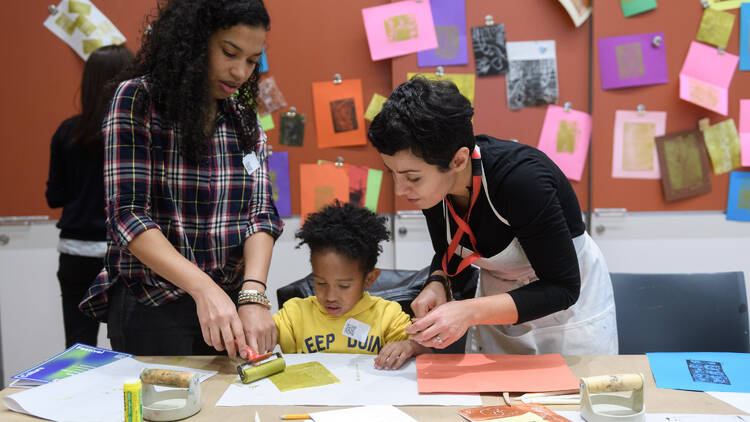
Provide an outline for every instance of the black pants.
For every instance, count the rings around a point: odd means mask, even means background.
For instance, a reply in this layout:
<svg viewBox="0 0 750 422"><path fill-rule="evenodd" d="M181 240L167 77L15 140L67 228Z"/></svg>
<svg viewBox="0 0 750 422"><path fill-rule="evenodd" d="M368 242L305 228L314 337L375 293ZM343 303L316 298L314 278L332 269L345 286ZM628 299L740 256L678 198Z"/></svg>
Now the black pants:
<svg viewBox="0 0 750 422"><path fill-rule="evenodd" d="M78 342L89 345L96 346L99 326L100 322L87 316L78 309L78 305L83 298L87 290L103 267L103 259L99 258L60 254L57 275L61 290L64 326L65 332L66 348Z"/></svg>
<svg viewBox="0 0 750 422"><path fill-rule="evenodd" d="M194 300L187 294L176 300L160 306L154 307L141 304L123 282L117 282L109 289L108 334L113 350L143 356L158 356L215 355L225 354L227 352L219 352L205 343L201 331Z"/></svg>

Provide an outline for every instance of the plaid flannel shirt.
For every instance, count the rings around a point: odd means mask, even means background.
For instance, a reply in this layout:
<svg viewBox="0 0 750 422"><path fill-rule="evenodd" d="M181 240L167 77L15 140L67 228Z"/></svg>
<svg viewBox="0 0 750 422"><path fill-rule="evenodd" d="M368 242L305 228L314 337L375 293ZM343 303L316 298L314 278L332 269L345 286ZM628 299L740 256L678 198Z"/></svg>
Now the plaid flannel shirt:
<svg viewBox="0 0 750 422"><path fill-rule="evenodd" d="M179 153L179 133L172 124L165 122L150 100L147 81L143 78L136 78L119 84L103 124L103 133L106 143L104 172L105 178L108 246L104 268L90 288L79 307L83 312L104 321L108 305L106 290L115 282L125 282L143 305L157 306L174 300L185 294L183 290L159 276L139 261L127 248L131 240L148 229L158 228L180 253L199 267L226 291L239 289L244 274L243 249L245 239L257 232L265 231L277 239L284 227L272 199L272 190L267 165L267 142L265 134L259 129L260 137L253 150L261 165L249 176L243 164L244 155L229 113L236 113L239 106L233 98L222 101L218 111L216 127L211 139L207 156L196 163L187 162ZM144 95L150 105L145 115L138 112L135 99Z"/></svg>

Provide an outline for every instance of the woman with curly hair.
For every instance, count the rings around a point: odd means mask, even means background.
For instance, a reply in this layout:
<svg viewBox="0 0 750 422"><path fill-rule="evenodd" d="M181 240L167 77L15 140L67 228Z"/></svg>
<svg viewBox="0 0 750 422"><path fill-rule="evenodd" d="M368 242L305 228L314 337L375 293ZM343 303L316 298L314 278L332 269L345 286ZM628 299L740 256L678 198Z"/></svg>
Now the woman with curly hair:
<svg viewBox="0 0 750 422"><path fill-rule="evenodd" d="M266 137L259 126L253 101L258 93L258 62L271 22L262 0L170 0L160 6L158 16L145 36L128 79L118 86L102 127L106 142L105 175L108 246L104 268L81 305L81 310L108 322L108 335L114 349L139 355L181 355L214 354L225 349L230 357L249 346L263 353L276 345L276 329L265 290L273 244L282 231L282 222L273 203L267 165Z"/></svg>

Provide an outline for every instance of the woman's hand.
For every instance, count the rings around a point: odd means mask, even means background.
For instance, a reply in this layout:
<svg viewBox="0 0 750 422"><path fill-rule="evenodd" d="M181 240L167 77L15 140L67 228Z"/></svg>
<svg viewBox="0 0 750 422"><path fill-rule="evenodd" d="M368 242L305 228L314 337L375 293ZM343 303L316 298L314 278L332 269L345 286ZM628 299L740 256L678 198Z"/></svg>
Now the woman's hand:
<svg viewBox="0 0 750 422"><path fill-rule="evenodd" d="M224 291L211 279L203 284L201 289L193 292L192 296L196 303L197 314L204 340L208 345L220 351L226 348L228 356L232 358L236 356L236 352L234 340L237 339L239 350L243 351L246 345L243 326L234 303Z"/></svg>
<svg viewBox="0 0 750 422"><path fill-rule="evenodd" d="M398 369L411 357L418 354L431 352L431 350L425 348L413 341L409 340L395 342L389 343L384 346L374 361L374 368L381 370L385 370Z"/></svg>
<svg viewBox="0 0 750 422"><path fill-rule="evenodd" d="M422 317L415 319L411 326L406 328L406 333L411 335L411 339L423 346L443 349L461 338L467 330L472 325L471 313L469 312L471 305L469 300L463 301L453 301L441 304ZM440 285L439 283L431 283L433 284Z"/></svg>
<svg viewBox="0 0 750 422"><path fill-rule="evenodd" d="M446 292L444 286L438 282L432 282L425 286L420 294L412 301L411 306L415 316L418 318L425 316L428 312L446 302Z"/></svg>
<svg viewBox="0 0 750 422"><path fill-rule="evenodd" d="M243 339L246 339L248 345L261 354L272 351L277 343L277 328L274 320L269 310L260 304L251 303L243 305L238 308L238 313L244 329Z"/></svg>

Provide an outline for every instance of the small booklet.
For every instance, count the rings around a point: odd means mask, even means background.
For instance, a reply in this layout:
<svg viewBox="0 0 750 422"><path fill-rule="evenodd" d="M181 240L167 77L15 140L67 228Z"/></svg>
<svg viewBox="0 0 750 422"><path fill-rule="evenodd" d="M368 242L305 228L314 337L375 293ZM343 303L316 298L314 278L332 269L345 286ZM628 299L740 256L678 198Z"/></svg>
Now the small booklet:
<svg viewBox="0 0 750 422"><path fill-rule="evenodd" d="M10 387L28 388L48 383L90 370L133 355L95 347L79 343L76 343L65 351L47 360L36 366L11 377Z"/></svg>
<svg viewBox="0 0 750 422"><path fill-rule="evenodd" d="M496 406L486 406L459 410L459 414L469 421L473 422L477 421L494 422L508 421L519 422L572 422L568 419L563 417L544 406L539 404L514 404L511 406L504 405Z"/></svg>

